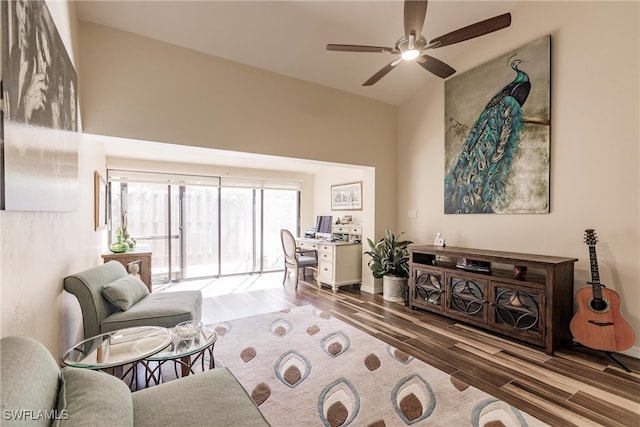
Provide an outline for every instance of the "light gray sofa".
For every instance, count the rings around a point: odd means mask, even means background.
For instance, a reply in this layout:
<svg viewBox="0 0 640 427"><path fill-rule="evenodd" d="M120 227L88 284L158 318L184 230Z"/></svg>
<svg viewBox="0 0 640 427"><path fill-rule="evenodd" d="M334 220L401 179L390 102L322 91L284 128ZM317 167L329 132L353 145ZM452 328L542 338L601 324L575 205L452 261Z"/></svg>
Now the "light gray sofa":
<svg viewBox="0 0 640 427"><path fill-rule="evenodd" d="M200 291L187 291L156 293L148 293L142 281L128 274L123 265L116 261L110 261L106 263L66 277L64 281L64 288L78 299L82 312L83 317L84 337L88 338L101 334L124 328L138 326L158 326L170 328L181 322L189 320L200 320L201 316L202 296ZM106 299L103 293L104 287L118 283L122 285L120 289L131 289L132 293L123 297L128 300L124 310Z"/></svg>
<svg viewBox="0 0 640 427"><path fill-rule="evenodd" d="M2 426L90 426L94 427L161 426L243 426L248 427L269 425L251 398L229 370L222 368L214 369L168 382L132 393L124 382L108 374L97 371L67 367L59 369L55 359L43 345L29 338L19 337L5 337L0 340L0 362Z"/></svg>

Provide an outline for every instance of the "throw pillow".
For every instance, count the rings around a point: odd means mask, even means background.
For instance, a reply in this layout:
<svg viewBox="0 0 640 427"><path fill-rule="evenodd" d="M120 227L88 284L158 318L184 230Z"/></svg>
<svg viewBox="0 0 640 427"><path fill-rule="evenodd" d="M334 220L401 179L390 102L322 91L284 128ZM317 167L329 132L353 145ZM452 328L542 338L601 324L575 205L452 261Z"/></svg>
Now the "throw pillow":
<svg viewBox="0 0 640 427"><path fill-rule="evenodd" d="M62 371L62 379L58 398L56 427L74 426L133 426L133 404L130 390L122 380L106 373L79 368L65 367Z"/></svg>
<svg viewBox="0 0 640 427"><path fill-rule="evenodd" d="M147 286L138 278L132 275L128 275L103 286L102 292L105 298L112 304L124 311L128 310L133 305L149 294Z"/></svg>

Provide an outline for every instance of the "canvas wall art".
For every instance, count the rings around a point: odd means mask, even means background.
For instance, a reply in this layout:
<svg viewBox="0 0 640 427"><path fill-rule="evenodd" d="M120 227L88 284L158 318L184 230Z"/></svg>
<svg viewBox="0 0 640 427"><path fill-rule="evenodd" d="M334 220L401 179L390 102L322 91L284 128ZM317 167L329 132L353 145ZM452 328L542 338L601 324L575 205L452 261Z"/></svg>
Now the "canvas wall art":
<svg viewBox="0 0 640 427"><path fill-rule="evenodd" d="M78 204L78 140L77 75L50 13L44 1L11 0L2 2L1 8L2 30L2 91L3 101L2 194L3 208L9 210L54 211L75 211Z"/></svg>
<svg viewBox="0 0 640 427"><path fill-rule="evenodd" d="M445 155L444 214L509 213L549 213L550 155L550 36L545 36L466 72L445 82Z"/></svg>

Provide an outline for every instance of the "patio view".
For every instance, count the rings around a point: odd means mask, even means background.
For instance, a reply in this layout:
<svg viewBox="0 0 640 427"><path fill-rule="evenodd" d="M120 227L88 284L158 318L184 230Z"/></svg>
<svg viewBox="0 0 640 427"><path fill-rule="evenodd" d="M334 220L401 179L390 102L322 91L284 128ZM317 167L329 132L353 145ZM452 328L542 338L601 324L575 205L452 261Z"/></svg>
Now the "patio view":
<svg viewBox="0 0 640 427"><path fill-rule="evenodd" d="M247 180L226 180L215 177L205 177L140 173L125 171L109 171L110 207L110 239L115 240L116 230L122 226L122 212L126 212L127 231L135 240L137 246L149 248L152 252L152 279L154 284L190 279L216 277L236 274L261 273L283 269L283 257L279 234L280 228L286 228L296 234L298 230L299 206L299 191L295 184L269 183Z"/></svg>

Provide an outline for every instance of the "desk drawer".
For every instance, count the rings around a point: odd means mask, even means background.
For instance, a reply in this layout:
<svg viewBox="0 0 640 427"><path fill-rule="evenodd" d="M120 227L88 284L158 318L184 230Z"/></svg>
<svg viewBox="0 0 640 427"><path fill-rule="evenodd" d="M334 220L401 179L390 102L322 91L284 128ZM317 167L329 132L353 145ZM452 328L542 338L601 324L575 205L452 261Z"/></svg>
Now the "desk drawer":
<svg viewBox="0 0 640 427"><path fill-rule="evenodd" d="M321 281L325 280L332 281L333 279L333 264L334 263L320 259L318 266L318 279Z"/></svg>
<svg viewBox="0 0 640 427"><path fill-rule="evenodd" d="M300 241L298 246L303 249L317 250L318 249L320 245L318 243L314 243L305 241Z"/></svg>
<svg viewBox="0 0 640 427"><path fill-rule="evenodd" d="M323 251L322 250L318 252L318 260L325 260L328 262L333 262L334 258L334 256L333 252L329 252Z"/></svg>
<svg viewBox="0 0 640 427"><path fill-rule="evenodd" d="M319 247L319 251L326 253L332 254L334 253L335 247L334 245L322 244Z"/></svg>

